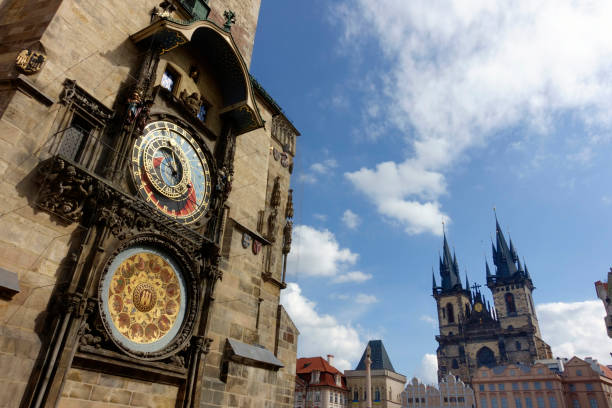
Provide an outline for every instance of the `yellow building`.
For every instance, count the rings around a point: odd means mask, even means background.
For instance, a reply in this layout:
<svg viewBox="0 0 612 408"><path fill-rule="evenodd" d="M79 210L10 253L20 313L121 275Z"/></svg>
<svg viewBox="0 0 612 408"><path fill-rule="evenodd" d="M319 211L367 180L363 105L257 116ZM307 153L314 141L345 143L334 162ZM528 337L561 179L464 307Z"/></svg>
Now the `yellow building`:
<svg viewBox="0 0 612 408"><path fill-rule="evenodd" d="M350 406L356 408L367 408L368 393L366 371L366 358L367 348L369 347L371 351L371 389L369 390L373 407L389 408L402 407L402 393L406 380L405 376L396 372L381 340L370 340L362 357L355 370L347 370L344 372L349 390L349 394Z"/></svg>

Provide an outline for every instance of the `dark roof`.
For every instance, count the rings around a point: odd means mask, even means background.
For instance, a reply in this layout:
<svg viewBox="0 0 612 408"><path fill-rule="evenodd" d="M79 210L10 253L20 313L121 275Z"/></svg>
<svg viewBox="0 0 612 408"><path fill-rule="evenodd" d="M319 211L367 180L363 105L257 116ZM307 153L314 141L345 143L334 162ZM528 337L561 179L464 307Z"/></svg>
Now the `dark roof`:
<svg viewBox="0 0 612 408"><path fill-rule="evenodd" d="M371 358L372 362L371 366L371 370L386 370L395 372L389 357L381 340L371 340L367 343L371 350ZM366 370L365 363L367 348L366 347L360 361L355 370Z"/></svg>

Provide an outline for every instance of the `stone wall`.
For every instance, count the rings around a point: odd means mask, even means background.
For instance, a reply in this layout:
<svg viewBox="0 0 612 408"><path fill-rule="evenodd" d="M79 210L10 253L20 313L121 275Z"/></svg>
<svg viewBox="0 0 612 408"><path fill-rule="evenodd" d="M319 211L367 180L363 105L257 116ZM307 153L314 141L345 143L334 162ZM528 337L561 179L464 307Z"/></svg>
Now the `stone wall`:
<svg viewBox="0 0 612 408"><path fill-rule="evenodd" d="M211 12L208 18L221 26L225 23L224 12L231 9L236 15L236 23L232 26L231 30L234 40L241 51L243 57L247 65L250 66L253 47L258 19L261 0L225 0L221 1L210 1Z"/></svg>
<svg viewBox="0 0 612 408"><path fill-rule="evenodd" d="M89 408L112 407L147 407L170 408L175 407L178 390L175 386L124 378L75 368L71 368L68 373L62 396L58 404L58 408Z"/></svg>

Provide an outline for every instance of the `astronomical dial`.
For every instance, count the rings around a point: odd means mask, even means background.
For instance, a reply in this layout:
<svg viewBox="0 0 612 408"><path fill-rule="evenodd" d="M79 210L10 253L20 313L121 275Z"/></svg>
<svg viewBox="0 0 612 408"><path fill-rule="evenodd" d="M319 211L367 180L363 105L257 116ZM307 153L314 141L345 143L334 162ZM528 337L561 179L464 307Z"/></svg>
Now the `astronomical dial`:
<svg viewBox="0 0 612 408"><path fill-rule="evenodd" d="M209 167L203 152L193 137L183 128L173 123L166 121L156 121L146 126L142 136L138 137L134 145L132 155L132 172L135 184L138 188L141 196L151 205L168 216L181 223L188 224L197 221L208 209L210 203L211 187L211 177Z"/></svg>

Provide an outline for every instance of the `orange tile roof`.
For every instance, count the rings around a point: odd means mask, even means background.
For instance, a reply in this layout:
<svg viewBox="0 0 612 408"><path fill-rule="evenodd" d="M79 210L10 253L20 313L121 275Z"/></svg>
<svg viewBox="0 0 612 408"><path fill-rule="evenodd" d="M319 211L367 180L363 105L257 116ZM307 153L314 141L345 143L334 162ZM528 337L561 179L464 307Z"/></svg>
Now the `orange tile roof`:
<svg viewBox="0 0 612 408"><path fill-rule="evenodd" d="M301 358L297 360L296 371L297 376L308 382L308 387L328 386L347 390L346 379L342 373L330 364L323 357L313 357L311 358ZM311 375L312 371L319 371L320 373L319 382L315 384L310 383ZM341 376L341 386L336 385L335 378L336 373Z"/></svg>
<svg viewBox="0 0 612 408"><path fill-rule="evenodd" d="M612 370L606 366L601 364L599 364L600 367L605 377L612 379Z"/></svg>
<svg viewBox="0 0 612 408"><path fill-rule="evenodd" d="M320 357L312 357L310 358L300 358L297 360L296 373L309 373L315 370L322 372L328 372L334 374L338 373L343 374L338 370L329 364L324 358Z"/></svg>

